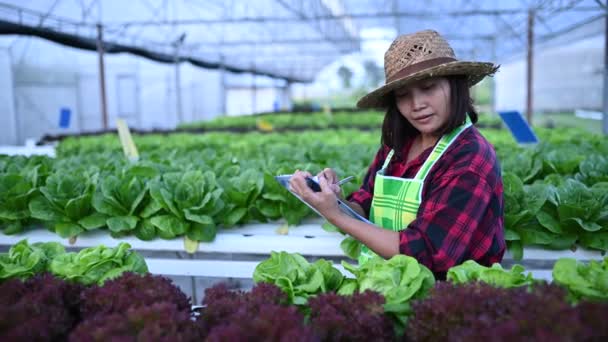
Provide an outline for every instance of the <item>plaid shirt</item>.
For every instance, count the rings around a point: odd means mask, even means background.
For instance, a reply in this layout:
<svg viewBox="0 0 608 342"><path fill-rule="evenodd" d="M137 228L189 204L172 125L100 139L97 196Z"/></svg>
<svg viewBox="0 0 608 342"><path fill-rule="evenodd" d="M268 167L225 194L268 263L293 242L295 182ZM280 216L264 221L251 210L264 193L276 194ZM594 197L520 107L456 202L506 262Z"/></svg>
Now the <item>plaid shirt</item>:
<svg viewBox="0 0 608 342"><path fill-rule="evenodd" d="M430 268L439 279L444 279L446 271L451 267L470 259L487 266L502 260L506 245L504 237L503 222L503 187L500 167L493 148L474 126L463 132L436 163L425 180L422 192L422 201L416 219L400 232L400 252L414 257L421 263ZM373 195L376 172L380 170L390 150L388 146L381 146L366 175L362 186L359 190L351 194L347 199L359 204L369 216ZM429 155L433 148L429 148L409 163L395 153L386 169L385 175L406 178L413 178ZM411 140L405 145L401 155L406 157L413 141Z"/></svg>

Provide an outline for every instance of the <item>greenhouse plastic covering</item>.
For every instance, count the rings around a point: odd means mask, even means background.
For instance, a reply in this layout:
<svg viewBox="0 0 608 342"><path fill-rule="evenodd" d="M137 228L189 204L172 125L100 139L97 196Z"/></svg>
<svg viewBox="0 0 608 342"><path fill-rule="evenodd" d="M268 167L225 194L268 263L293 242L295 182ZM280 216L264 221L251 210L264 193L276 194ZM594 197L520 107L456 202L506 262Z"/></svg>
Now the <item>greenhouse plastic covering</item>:
<svg viewBox="0 0 608 342"><path fill-rule="evenodd" d="M392 40L397 33L406 33L432 27L445 35L455 49L458 58L497 61L526 50L529 11L534 11L535 18L534 35L537 41L548 39L605 15L605 0L563 1L529 0L514 1L472 0L441 1L435 0L410 1L388 0L267 0L245 1L195 0L136 0L127 2L114 0L21 0L0 2L0 34L21 34L37 36L63 44L94 50L100 24L106 53L126 52L162 62L188 61L197 66L214 69L221 68L234 72L248 72L294 81L311 81L319 70L342 55L361 51L362 43L377 39ZM370 37L364 33L374 29L384 33Z"/></svg>

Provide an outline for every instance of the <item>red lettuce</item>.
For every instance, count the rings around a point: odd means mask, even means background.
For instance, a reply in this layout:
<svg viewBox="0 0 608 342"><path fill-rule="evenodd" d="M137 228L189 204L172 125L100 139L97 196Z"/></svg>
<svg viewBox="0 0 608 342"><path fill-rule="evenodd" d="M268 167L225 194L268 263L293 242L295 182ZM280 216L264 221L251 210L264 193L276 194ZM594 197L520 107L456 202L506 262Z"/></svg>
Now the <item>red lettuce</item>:
<svg viewBox="0 0 608 342"><path fill-rule="evenodd" d="M197 326L188 313L180 309L174 304L166 302L154 303L147 306L131 307L124 312L93 316L80 324L72 331L69 337L69 341L164 341L170 342L191 341L201 341L202 337Z"/></svg>
<svg viewBox="0 0 608 342"><path fill-rule="evenodd" d="M556 285L538 285L529 289L523 288L501 289L482 283L473 283L462 285L455 285L441 282L437 284L427 299L413 303L413 316L410 320L406 333L409 339L417 341L457 341L470 340L509 341L526 339L533 340L594 340L601 336L608 336L608 329L600 317L608 317L608 304L586 304L572 307L566 300L566 292Z"/></svg>
<svg viewBox="0 0 608 342"><path fill-rule="evenodd" d="M87 319L95 315L102 315L114 313L121 313L132 307L143 307L162 302L166 302L174 304L178 310L190 314L191 310L191 304L190 300L178 287L173 284L171 280L165 277L152 275L148 274L143 276L135 273L124 273L121 277L108 281L102 286L93 286L84 291L82 295L82 311L83 319Z"/></svg>
<svg viewBox="0 0 608 342"><path fill-rule="evenodd" d="M288 302L288 297L283 291L274 285L262 283L255 286L250 293L238 291L232 292L223 285L218 285L205 291L205 297L203 301L205 308L197 321L207 341L255 341L259 340L282 341L314 341L315 339L310 329L304 326L303 316L295 306L285 306Z"/></svg>
<svg viewBox="0 0 608 342"><path fill-rule="evenodd" d="M342 296L331 293L322 295L309 299L310 311L310 325L316 335L323 341L387 341L394 340L395 336L392 321L385 313L383 307L385 300L381 294L371 291L366 291L362 293L356 293L350 296Z"/></svg>
<svg viewBox="0 0 608 342"><path fill-rule="evenodd" d="M79 312L78 312L80 293L82 289L80 285L69 283L48 274L43 274L32 277L25 282L15 279L0 284L0 341L44 341L63 340L79 319Z"/></svg>

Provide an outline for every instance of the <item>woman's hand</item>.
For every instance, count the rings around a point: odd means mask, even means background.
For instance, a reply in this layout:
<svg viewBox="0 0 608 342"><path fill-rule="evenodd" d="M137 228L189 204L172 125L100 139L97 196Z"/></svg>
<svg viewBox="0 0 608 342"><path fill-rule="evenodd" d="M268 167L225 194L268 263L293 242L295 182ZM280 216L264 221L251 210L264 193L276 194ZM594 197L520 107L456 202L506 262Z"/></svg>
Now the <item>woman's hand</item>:
<svg viewBox="0 0 608 342"><path fill-rule="evenodd" d="M323 178L327 179L330 188L338 198L342 199L343 197L341 187L337 184L339 180L336 173L333 169L329 168L325 168L325 169L316 175L319 180Z"/></svg>
<svg viewBox="0 0 608 342"><path fill-rule="evenodd" d="M292 176L289 183L290 189L319 212L323 216L328 219L333 216L337 215L341 213L337 203L337 198L327 179L323 176L319 177L319 183L321 188L321 192L315 192L311 189L310 189L306 183L306 177L313 177L309 172L297 170Z"/></svg>

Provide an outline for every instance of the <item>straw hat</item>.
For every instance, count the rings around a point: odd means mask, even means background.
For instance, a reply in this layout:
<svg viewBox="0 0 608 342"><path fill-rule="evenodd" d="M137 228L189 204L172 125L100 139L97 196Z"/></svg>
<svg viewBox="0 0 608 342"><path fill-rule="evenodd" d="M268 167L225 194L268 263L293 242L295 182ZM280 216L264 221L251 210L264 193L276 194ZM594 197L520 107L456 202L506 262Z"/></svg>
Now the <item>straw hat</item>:
<svg viewBox="0 0 608 342"><path fill-rule="evenodd" d="M398 36L393 42L385 54L384 61L386 84L364 96L358 101L357 106L361 108L379 108L388 106L386 96L394 90L410 84L416 81L429 77L455 75L467 75L469 87L479 82L486 76L493 74L500 67L492 63L463 61L457 60L453 50L445 39L438 32L431 30L426 30L411 34Z"/></svg>

